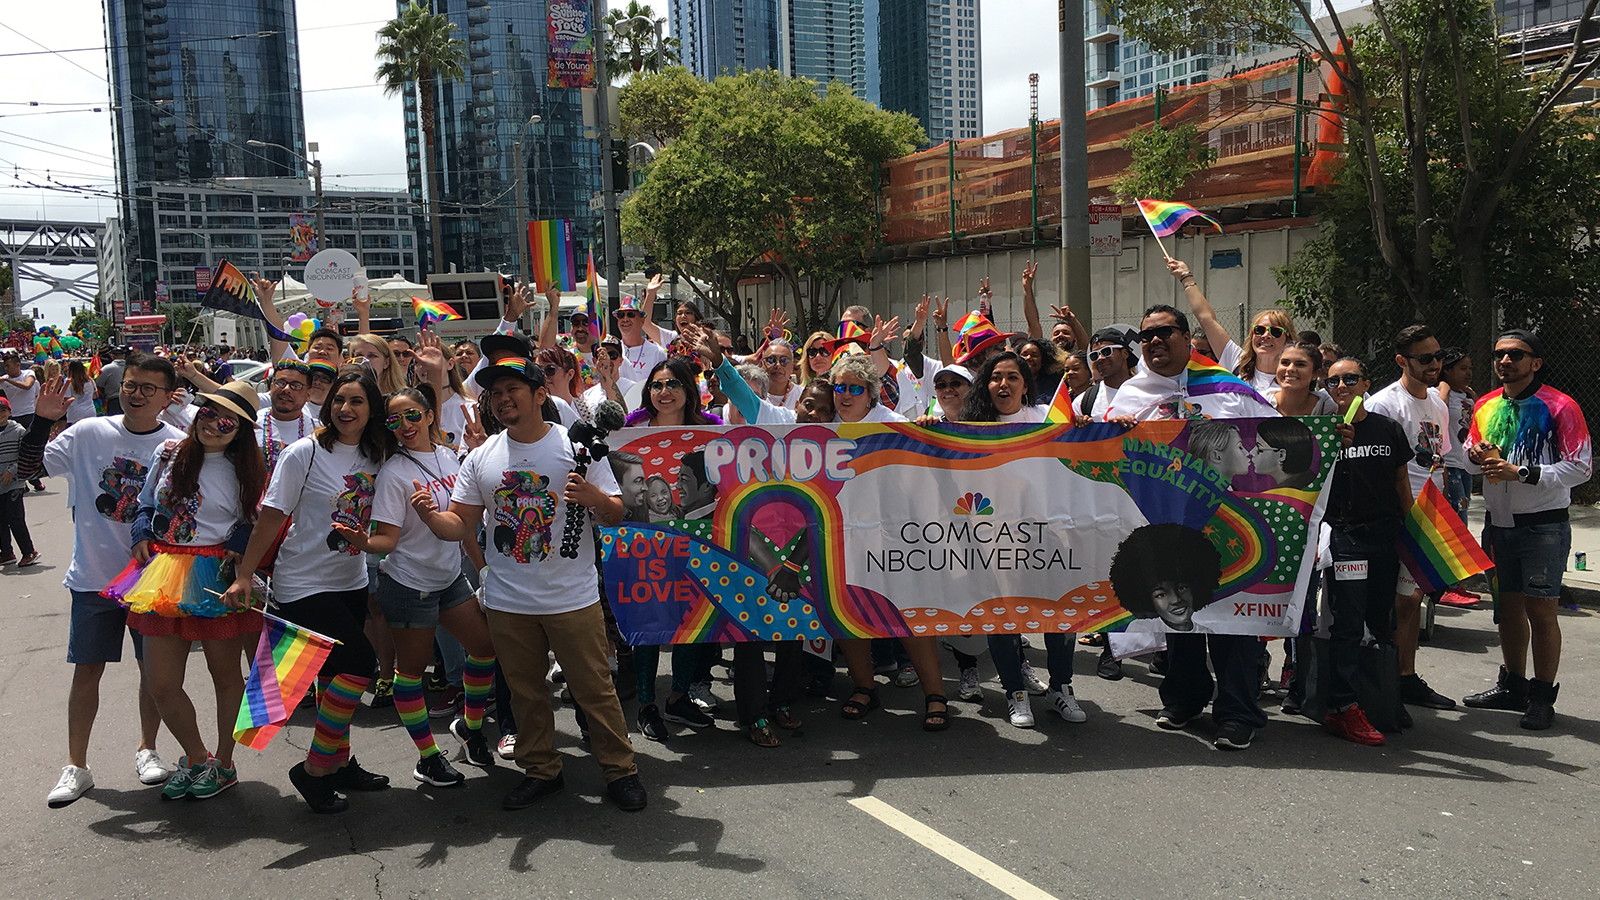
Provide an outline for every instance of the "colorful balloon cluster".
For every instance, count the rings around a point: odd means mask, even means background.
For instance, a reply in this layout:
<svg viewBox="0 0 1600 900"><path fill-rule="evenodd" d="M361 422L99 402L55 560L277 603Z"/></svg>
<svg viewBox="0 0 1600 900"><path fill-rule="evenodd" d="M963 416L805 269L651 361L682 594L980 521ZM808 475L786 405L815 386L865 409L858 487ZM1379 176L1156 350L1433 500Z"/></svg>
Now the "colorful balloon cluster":
<svg viewBox="0 0 1600 900"><path fill-rule="evenodd" d="M60 330L54 326L41 326L33 337L34 360L35 364L43 364L48 359L61 359L64 351Z"/></svg>
<svg viewBox="0 0 1600 900"><path fill-rule="evenodd" d="M321 325L320 320L310 317L303 313L294 313L285 320L285 332L295 339L297 352L303 355L308 351L311 336Z"/></svg>

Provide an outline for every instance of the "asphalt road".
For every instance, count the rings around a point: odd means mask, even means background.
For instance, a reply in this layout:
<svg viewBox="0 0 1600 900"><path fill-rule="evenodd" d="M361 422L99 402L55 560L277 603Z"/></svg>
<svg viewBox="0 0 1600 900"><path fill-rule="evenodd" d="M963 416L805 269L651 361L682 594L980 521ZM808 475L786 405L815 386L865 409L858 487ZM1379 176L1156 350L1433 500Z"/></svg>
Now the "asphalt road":
<svg viewBox="0 0 1600 900"><path fill-rule="evenodd" d="M59 584L71 550L62 479L49 479L50 492L26 501L46 565L0 575L0 717L0 752L12 767L0 790L8 824L0 861L0 897L65 898L163 897L294 898L534 897L761 898L1039 897L1574 898L1594 896L1600 751L1595 690L1600 622L1591 610L1563 614L1566 644L1558 722L1550 733L1522 732L1513 713L1413 711L1418 726L1382 748L1355 747L1278 712L1248 752L1224 754L1211 748L1209 717L1178 735L1156 729L1156 681L1134 662L1121 683L1098 680L1087 648L1077 654L1078 694L1091 719L1071 726L1037 708L1037 729L1013 729L986 658L986 704L960 704L951 730L929 736L918 729L919 691L884 687L886 707L858 723L841 720L831 700L803 704L806 727L775 750L756 749L725 719L715 733L679 734L665 746L635 737L651 807L628 815L602 800L599 770L579 746L571 711L559 712L560 743L570 755L565 793L518 813L497 805L519 774L505 763L486 773L466 766L467 784L451 791L419 787L408 777L416 755L393 710L358 709L353 738L361 763L394 779L395 789L356 797L344 816L312 816L286 778L309 742L312 718L303 710L265 752L240 751L240 786L212 801L167 803L136 781L131 764L137 731L132 662L108 668L90 760L98 786L74 806L49 811L44 799L65 761L67 593ZM1439 635L1421 651L1421 672L1439 689L1458 698L1492 681L1499 656L1489 613L1441 609ZM197 658L189 682L203 724L211 715L210 685ZM459 753L442 720L433 720L443 748ZM171 762L180 752L165 732L158 749ZM715 687L731 711L731 685Z"/></svg>

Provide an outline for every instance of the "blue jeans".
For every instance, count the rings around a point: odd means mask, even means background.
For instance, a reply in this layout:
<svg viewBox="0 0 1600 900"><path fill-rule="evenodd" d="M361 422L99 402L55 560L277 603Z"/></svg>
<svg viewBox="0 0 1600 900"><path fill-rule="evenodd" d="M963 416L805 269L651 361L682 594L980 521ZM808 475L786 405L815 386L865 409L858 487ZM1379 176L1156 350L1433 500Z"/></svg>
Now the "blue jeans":
<svg viewBox="0 0 1600 900"><path fill-rule="evenodd" d="M672 674L671 691L675 693L686 693L694 682L695 674L706 646L714 647L718 645L686 644L670 645ZM633 648L633 656L638 692L638 701L641 706L656 703L656 682L661 646L657 645L647 645Z"/></svg>
<svg viewBox="0 0 1600 900"><path fill-rule="evenodd" d="M1020 637L1015 635L997 635L988 637L989 649L1004 689L1008 693L1025 690L1022 674L1022 654ZM1049 673L1049 688L1056 690L1072 685L1072 666L1075 635L1047 632L1043 636L1047 654L1047 665Z"/></svg>
<svg viewBox="0 0 1600 900"><path fill-rule="evenodd" d="M1444 469L1446 491L1448 502L1461 518L1465 521L1470 504L1473 483L1471 474L1464 469L1448 467Z"/></svg>

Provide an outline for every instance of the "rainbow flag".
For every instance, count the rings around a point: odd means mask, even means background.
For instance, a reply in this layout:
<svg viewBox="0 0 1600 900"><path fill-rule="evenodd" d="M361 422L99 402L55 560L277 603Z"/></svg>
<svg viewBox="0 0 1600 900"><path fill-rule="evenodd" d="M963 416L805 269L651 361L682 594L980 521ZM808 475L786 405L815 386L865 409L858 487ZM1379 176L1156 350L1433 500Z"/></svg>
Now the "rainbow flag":
<svg viewBox="0 0 1600 900"><path fill-rule="evenodd" d="M1407 515L1404 529L1396 542L1400 558L1424 592L1440 590L1455 584L1473 575L1493 568L1494 563L1472 537L1464 523L1430 479Z"/></svg>
<svg viewBox="0 0 1600 900"><path fill-rule="evenodd" d="M429 299L413 296L412 301L415 315L420 329L430 323L445 321L459 320L464 318L447 304Z"/></svg>
<svg viewBox="0 0 1600 900"><path fill-rule="evenodd" d="M1192 206L1183 203L1140 198L1138 202L1141 212L1155 235L1160 237L1169 236L1177 232L1188 219L1198 217L1218 228L1219 232L1225 233L1221 224L1215 219L1205 214Z"/></svg>
<svg viewBox="0 0 1600 900"><path fill-rule="evenodd" d="M598 279L592 247L588 250L587 261L586 290L586 312L589 318L589 328L592 336L597 340L605 334L599 303Z"/></svg>
<svg viewBox="0 0 1600 900"><path fill-rule="evenodd" d="M1075 410L1067 381L1063 378L1048 408L1045 419L1046 423L1069 424L1075 422Z"/></svg>
<svg viewBox="0 0 1600 900"><path fill-rule="evenodd" d="M536 220L528 224L531 268L537 286L541 291L554 284L564 291L575 291L576 263L571 220Z"/></svg>
<svg viewBox="0 0 1600 900"><path fill-rule="evenodd" d="M234 736L238 742L253 749L264 750L274 735L286 722L314 680L333 645L340 642L263 612L264 624L235 725Z"/></svg>
<svg viewBox="0 0 1600 900"><path fill-rule="evenodd" d="M1186 369L1189 396L1198 396L1212 394L1233 393L1256 397L1261 403L1271 406L1270 402L1260 395L1252 386L1198 351L1192 351L1191 359Z"/></svg>

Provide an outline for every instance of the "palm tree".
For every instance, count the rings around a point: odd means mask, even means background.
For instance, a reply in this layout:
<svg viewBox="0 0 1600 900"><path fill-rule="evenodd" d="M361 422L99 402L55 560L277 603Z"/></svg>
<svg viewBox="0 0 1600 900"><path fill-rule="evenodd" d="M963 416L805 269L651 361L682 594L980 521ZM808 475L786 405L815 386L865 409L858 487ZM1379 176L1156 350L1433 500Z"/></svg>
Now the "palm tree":
<svg viewBox="0 0 1600 900"><path fill-rule="evenodd" d="M412 85L416 86L420 125L423 137L422 158L428 185L433 272L443 271L440 211L439 163L437 159L435 78L456 82L465 80L465 67L468 58L465 42L455 36L456 27L445 14L431 12L429 8L413 0L397 16L377 31L380 42L376 55L380 63L375 76L388 95L400 94Z"/></svg>
<svg viewBox="0 0 1600 900"><path fill-rule="evenodd" d="M679 49L681 45L677 38L665 37L659 50L656 44L656 32L664 27L666 19L656 17L652 7L637 0L630 0L626 9L611 9L603 19L608 37L605 46L607 73L614 80L626 70L636 75L642 72L656 73L671 65L681 64ZM647 25L639 19L649 21L652 25Z"/></svg>

